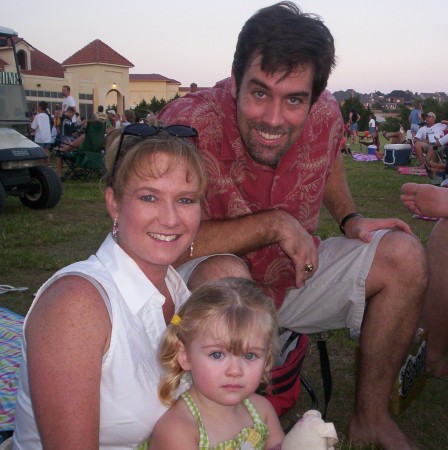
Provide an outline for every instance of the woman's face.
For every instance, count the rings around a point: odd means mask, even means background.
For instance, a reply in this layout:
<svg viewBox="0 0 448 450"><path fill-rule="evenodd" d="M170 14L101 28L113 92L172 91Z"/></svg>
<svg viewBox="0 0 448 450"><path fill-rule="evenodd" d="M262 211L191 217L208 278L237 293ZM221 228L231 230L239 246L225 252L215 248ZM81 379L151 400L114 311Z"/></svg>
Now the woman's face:
<svg viewBox="0 0 448 450"><path fill-rule="evenodd" d="M110 187L106 192L106 200L109 212L112 218L118 220L118 243L127 254L138 264L141 269L150 279L159 275L164 277L168 266L176 261L180 256L192 243L200 222L201 213L199 191L199 180L196 174L192 174L190 181L187 181L187 171L185 162L180 162L172 165L169 171L159 178L146 177L141 179L135 175L128 181L122 198L118 200ZM154 161L162 174L172 160L171 156L162 153L155 156Z"/></svg>

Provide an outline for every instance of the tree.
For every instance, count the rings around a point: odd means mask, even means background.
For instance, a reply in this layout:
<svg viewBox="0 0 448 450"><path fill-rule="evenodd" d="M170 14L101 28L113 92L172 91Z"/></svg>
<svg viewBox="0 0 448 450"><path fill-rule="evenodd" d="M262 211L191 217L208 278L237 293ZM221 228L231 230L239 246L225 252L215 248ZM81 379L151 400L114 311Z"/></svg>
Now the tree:
<svg viewBox="0 0 448 450"><path fill-rule="evenodd" d="M430 112L434 112L437 116L437 114L439 111L439 105L438 101L432 98L428 98L423 101L422 108L425 113Z"/></svg>

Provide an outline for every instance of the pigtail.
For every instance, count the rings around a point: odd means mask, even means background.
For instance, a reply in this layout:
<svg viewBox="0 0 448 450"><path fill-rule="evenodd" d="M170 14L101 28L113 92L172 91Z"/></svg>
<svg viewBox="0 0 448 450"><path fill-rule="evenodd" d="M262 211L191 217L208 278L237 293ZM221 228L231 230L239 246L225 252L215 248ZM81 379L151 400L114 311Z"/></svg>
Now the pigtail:
<svg viewBox="0 0 448 450"><path fill-rule="evenodd" d="M180 384L180 380L185 372L180 365L177 358L179 338L178 337L178 326L171 324L167 328L160 348L159 359L164 372L158 389L159 398L162 404L168 407L172 405L175 401L175 394Z"/></svg>

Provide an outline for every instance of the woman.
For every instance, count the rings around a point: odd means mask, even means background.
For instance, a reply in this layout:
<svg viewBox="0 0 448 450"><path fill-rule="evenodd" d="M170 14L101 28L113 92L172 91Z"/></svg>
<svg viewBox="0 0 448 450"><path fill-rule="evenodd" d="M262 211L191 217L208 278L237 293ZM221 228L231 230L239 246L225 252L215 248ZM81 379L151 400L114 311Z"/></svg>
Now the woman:
<svg viewBox="0 0 448 450"><path fill-rule="evenodd" d="M358 122L360 118L359 114L353 109L351 109L349 113L350 132L352 139L352 143L355 143L355 141L358 137Z"/></svg>
<svg viewBox="0 0 448 450"><path fill-rule="evenodd" d="M88 259L64 268L47 281L38 292L25 321L23 350L14 439L15 449L132 449L148 439L155 424L166 408L161 405L157 396L159 373L157 350L160 338L174 313L190 294L181 278L170 265L191 246L200 221L200 202L206 183L204 166L195 146L187 140L172 135L189 137L198 135L195 130L185 126L171 126L164 130L144 124L135 124L124 128L117 147L108 150L106 163L107 173L106 205L113 222L113 231L105 240L96 254Z"/></svg>

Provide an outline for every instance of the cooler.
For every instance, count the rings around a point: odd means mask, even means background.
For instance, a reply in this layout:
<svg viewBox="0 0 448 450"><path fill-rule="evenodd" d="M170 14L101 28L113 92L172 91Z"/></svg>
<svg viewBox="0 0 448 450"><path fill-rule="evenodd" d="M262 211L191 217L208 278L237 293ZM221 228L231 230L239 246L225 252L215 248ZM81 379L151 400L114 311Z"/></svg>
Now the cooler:
<svg viewBox="0 0 448 450"><path fill-rule="evenodd" d="M375 145L369 145L367 148L369 156L370 155L375 155L376 149L377 151L377 146Z"/></svg>
<svg viewBox="0 0 448 450"><path fill-rule="evenodd" d="M410 164L410 158L412 150L411 144L387 144L384 148L384 156L383 161L387 166L391 166L406 165Z"/></svg>

